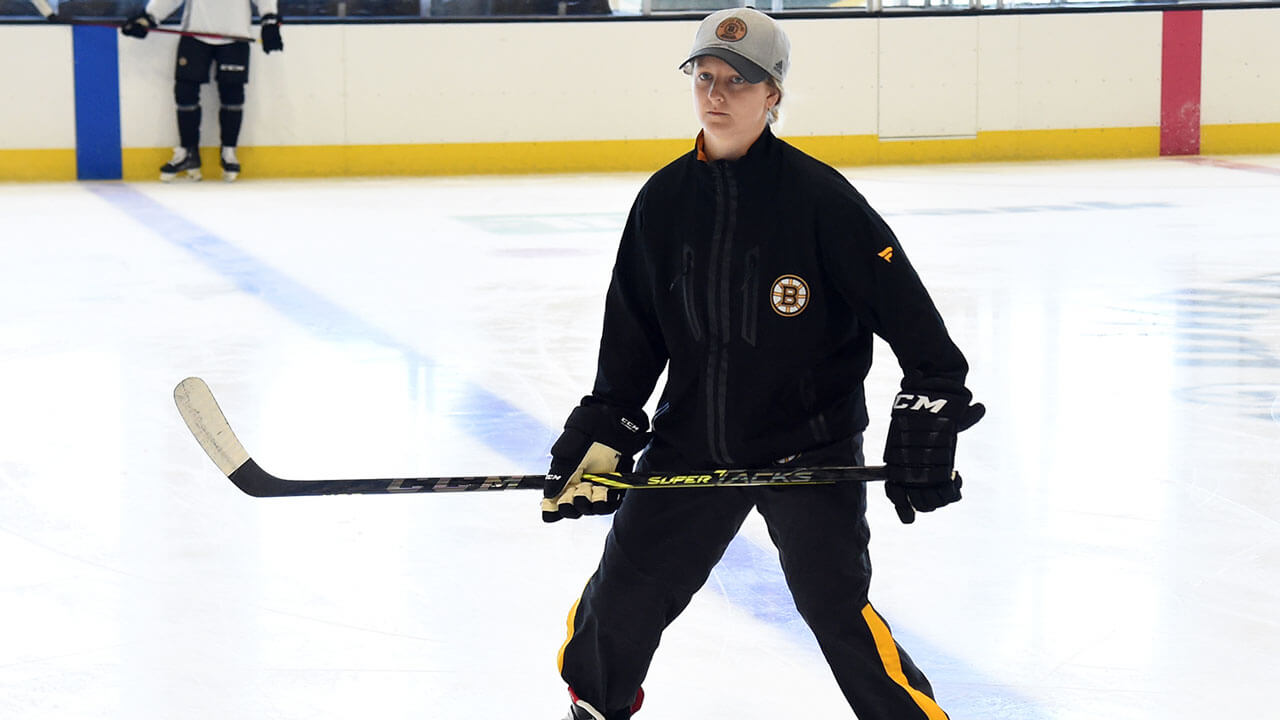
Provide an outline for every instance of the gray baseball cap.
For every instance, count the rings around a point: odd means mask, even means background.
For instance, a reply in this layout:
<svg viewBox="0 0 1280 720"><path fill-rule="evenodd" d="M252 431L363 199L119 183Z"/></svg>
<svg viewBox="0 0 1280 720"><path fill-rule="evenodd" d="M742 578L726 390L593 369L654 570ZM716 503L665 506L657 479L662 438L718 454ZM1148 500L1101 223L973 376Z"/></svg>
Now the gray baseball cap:
<svg viewBox="0 0 1280 720"><path fill-rule="evenodd" d="M790 42L780 26L769 16L752 8L729 8L712 13L703 20L695 36L692 51L679 67L687 73L692 72L692 62L699 56L713 56L725 61L750 83L759 83L771 75L778 83L783 80L789 67Z"/></svg>

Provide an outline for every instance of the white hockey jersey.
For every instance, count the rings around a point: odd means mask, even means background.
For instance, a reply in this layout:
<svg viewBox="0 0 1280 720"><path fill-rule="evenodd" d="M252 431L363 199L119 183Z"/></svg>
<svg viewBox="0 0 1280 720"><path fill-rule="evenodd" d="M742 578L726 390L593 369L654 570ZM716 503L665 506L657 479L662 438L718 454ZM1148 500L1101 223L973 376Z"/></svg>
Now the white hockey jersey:
<svg viewBox="0 0 1280 720"><path fill-rule="evenodd" d="M250 38L252 20L251 0L186 0L180 27L183 31L210 33ZM149 0L145 8L146 12L160 22L173 13L185 0ZM252 4L256 6L260 14L278 14L278 0L254 0ZM233 41L201 37L201 41L210 44L227 44Z"/></svg>

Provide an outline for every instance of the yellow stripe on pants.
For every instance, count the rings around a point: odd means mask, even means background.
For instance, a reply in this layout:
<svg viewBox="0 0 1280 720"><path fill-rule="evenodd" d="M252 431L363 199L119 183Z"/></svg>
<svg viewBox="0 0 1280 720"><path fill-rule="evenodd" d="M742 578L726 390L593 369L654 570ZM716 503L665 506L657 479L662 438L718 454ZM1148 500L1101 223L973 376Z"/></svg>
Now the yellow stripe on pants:
<svg viewBox="0 0 1280 720"><path fill-rule="evenodd" d="M557 664L558 672L563 673L564 661L564 654L568 644L573 639L576 613L582 598L578 598L574 603L569 612L567 620L567 634L566 639L557 654Z"/></svg>
<svg viewBox="0 0 1280 720"><path fill-rule="evenodd" d="M862 609L862 615L872 633L880 657L887 674L893 681L905 690L930 720L949 720L947 715L932 698L915 688L911 687L903 671L897 646L886 624L869 603Z"/></svg>

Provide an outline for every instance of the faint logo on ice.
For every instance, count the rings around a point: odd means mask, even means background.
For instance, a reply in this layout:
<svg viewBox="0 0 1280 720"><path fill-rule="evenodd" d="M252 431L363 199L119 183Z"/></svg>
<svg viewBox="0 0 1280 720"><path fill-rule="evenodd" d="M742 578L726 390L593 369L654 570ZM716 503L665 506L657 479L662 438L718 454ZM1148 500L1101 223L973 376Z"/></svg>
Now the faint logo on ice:
<svg viewBox="0 0 1280 720"><path fill-rule="evenodd" d="M1227 281L1209 286L1186 287L1159 294L1138 305L1117 308L1128 320L1112 323L1131 333L1171 336L1174 340L1174 363L1182 367L1229 368L1244 371L1251 368L1271 370L1280 368L1280 349L1275 343L1280 334L1280 272Z"/></svg>
<svg viewBox="0 0 1280 720"><path fill-rule="evenodd" d="M568 233L607 233L615 235L622 231L626 220L626 214L604 212L600 213L528 214L482 215L455 216L459 220L490 234L509 235L561 234Z"/></svg>
<svg viewBox="0 0 1280 720"><path fill-rule="evenodd" d="M1084 213L1102 211L1118 211L1162 209L1177 208L1176 204L1165 202L1128 202L1088 201L1026 205L992 205L922 208L897 211L887 209L879 214L887 217L902 216L962 216L985 215L1064 213Z"/></svg>
<svg viewBox="0 0 1280 720"><path fill-rule="evenodd" d="M1280 422L1280 385L1276 381L1280 358L1280 272L1178 288L1117 309L1120 320L1110 323L1126 337L1148 337L1168 344L1170 363L1179 369L1177 373L1196 383L1174 391L1182 402L1230 409L1233 415Z"/></svg>
<svg viewBox="0 0 1280 720"><path fill-rule="evenodd" d="M569 258L603 256L612 257L617 248L616 239L625 227L626 215L618 213L587 213L558 214L514 214L455 216L456 219L483 233L500 237L485 241L488 254L518 260L560 260ZM601 242L597 235L608 237L610 242Z"/></svg>
<svg viewBox="0 0 1280 720"><path fill-rule="evenodd" d="M1270 419L1280 423L1280 386L1272 384L1224 383L1182 388L1176 391L1176 396L1181 400L1192 404L1230 408L1240 415L1260 419Z"/></svg>

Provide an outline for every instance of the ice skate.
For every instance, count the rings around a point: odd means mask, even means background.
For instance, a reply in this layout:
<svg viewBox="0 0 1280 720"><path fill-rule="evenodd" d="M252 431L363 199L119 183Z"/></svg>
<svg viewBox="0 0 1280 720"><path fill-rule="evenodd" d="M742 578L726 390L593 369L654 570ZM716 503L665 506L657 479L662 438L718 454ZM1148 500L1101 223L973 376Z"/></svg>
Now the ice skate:
<svg viewBox="0 0 1280 720"><path fill-rule="evenodd" d="M571 706L567 714L563 720L604 720L602 715L589 706L576 705Z"/></svg>
<svg viewBox="0 0 1280 720"><path fill-rule="evenodd" d="M185 172L188 178L194 181L202 180L201 169L201 162L198 149L192 148L176 147L171 160L160 168L160 179L164 182L171 182L179 175Z"/></svg>
<svg viewBox="0 0 1280 720"><path fill-rule="evenodd" d="M241 168L235 153L235 147L231 146L223 146L221 150L221 154L220 158L223 180L227 182L232 182L237 179Z"/></svg>
<svg viewBox="0 0 1280 720"><path fill-rule="evenodd" d="M607 716L585 701L578 698L571 688L570 691L572 703L564 720L608 720ZM640 688L632 705L624 714L628 717L638 712L643 703L644 691ZM616 716L616 713L609 717Z"/></svg>

